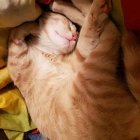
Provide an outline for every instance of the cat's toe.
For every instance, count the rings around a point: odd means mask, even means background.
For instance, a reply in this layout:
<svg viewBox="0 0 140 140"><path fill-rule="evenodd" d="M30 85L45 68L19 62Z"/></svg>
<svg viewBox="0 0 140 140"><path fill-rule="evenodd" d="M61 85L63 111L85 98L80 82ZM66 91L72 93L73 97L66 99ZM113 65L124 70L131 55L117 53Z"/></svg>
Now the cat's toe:
<svg viewBox="0 0 140 140"><path fill-rule="evenodd" d="M61 6L63 2L62 0L57 0L55 1L54 1L49 5L50 9L54 12L61 12Z"/></svg>

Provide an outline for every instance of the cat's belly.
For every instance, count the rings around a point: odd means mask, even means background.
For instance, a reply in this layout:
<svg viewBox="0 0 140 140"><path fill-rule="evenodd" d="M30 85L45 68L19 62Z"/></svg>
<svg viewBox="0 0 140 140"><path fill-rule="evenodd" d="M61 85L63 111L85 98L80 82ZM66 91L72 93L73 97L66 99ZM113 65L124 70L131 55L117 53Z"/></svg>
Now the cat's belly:
<svg viewBox="0 0 140 140"><path fill-rule="evenodd" d="M114 111L109 110L108 98L103 98L103 103L97 98L93 99L94 102L92 102L86 98L79 98L78 94L84 94L78 92L74 98L75 104L72 100L73 97L72 90L74 75L73 71L68 67L61 66L56 68L56 67L51 65L46 64L47 66L42 66L46 63L42 63L36 69L36 74L34 78L34 85L31 92L32 92L30 97L25 99L30 113L33 120L39 129L46 137L49 136L53 140L65 140L64 137L68 140L78 140L76 139L86 140L91 138L93 140L95 136L94 136L92 131L98 129L98 131L104 135L108 135L107 139L102 140L108 140L111 136L113 140L130 140L139 135L140 126L138 117L139 113L138 109L134 102L130 99L129 95L126 94L125 98L118 98L118 95L111 99L111 103L112 101L111 107ZM104 110L100 110L96 104L98 105L100 104L104 109L106 106L108 111ZM70 131L66 131L62 128L69 128L71 122L75 126L72 125ZM72 134L71 130L76 132L75 133L82 138L78 138ZM96 134L99 139L100 134L96 133ZM86 137L84 138L81 137L86 134ZM111 130L112 134L109 134ZM80 126L82 128L80 131ZM128 103L128 105L125 104Z"/></svg>
<svg viewBox="0 0 140 140"><path fill-rule="evenodd" d="M70 124L68 123L74 123L74 129L72 125L71 130L75 131L81 137L85 134L83 133L88 131L85 135L89 136L94 137L90 131L95 130L98 128L100 133L106 134L106 133L110 135L110 130L113 134L112 135L113 140L133 140L129 138L137 137L140 133L140 114L137 107L132 103L129 104L130 107L123 108L125 110L117 109L115 104L114 108L116 108L115 112L108 112L105 110L101 110L95 106L92 106L92 103L85 98L85 102L78 102L77 96L74 104L72 104L72 85L69 81L63 80L56 80L56 84L48 78L49 79L43 79L38 81L33 88L31 96L29 98L25 98L28 108L30 114L33 121L37 126L40 131L47 137L48 136L54 140L57 140L52 136L59 137L58 140L62 140L65 136L60 133L62 132L68 136L70 135L70 138L74 138L71 140L76 140L77 137L73 137L70 132L64 133L60 127L69 128ZM124 102L130 101L128 98L123 98ZM75 121L76 118L69 120L75 116L79 118ZM119 102L116 96L114 100ZM87 140L84 136L82 140ZM80 125L82 128L82 130L79 129ZM88 103L90 107L86 107ZM121 106L125 106L122 103ZM91 124L88 127L87 124ZM95 100L94 104L97 102ZM102 140L107 140L106 138ZM65 139L70 140L69 138ZM96 100L98 101L98 97ZM124 138L121 137L124 136Z"/></svg>

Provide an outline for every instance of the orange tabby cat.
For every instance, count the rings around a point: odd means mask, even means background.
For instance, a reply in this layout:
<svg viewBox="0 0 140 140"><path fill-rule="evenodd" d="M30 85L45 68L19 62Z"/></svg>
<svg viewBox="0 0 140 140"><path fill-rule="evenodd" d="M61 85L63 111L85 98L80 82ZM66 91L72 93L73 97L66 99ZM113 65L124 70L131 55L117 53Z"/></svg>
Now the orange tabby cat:
<svg viewBox="0 0 140 140"><path fill-rule="evenodd" d="M31 116L41 133L46 137L48 136L51 140L134 140L138 138L140 133L140 114L139 109L133 97L127 87L117 76L117 69L119 57L120 39L120 35L116 27L109 19L107 14L103 12L106 7L105 0L94 0L91 7L90 11L86 17L85 21L81 30L75 50L74 48L76 37L76 30L69 20L64 17L57 14L50 14L40 19L41 30L39 29L35 23L28 24L25 26L16 28L11 34L9 42L9 46L8 69L15 84L20 90L24 98ZM36 30L40 33L37 39L33 39L31 43L24 39L28 34L35 34ZM71 34L71 39L67 33L67 32Z"/></svg>

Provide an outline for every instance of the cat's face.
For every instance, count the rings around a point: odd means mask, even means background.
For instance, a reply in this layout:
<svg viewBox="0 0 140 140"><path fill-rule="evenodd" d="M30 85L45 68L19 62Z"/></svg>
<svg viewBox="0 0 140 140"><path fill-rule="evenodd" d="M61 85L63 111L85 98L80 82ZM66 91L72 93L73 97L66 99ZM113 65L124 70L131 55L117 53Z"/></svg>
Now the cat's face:
<svg viewBox="0 0 140 140"><path fill-rule="evenodd" d="M78 37L76 29L76 27L70 20L63 16L59 14L53 13L47 13L41 20L40 18L40 22L42 22L44 26L43 28L44 32L46 32L47 35L50 39L55 45L56 47L54 48L58 50L56 51L59 51L59 53L64 54L71 52L74 48Z"/></svg>

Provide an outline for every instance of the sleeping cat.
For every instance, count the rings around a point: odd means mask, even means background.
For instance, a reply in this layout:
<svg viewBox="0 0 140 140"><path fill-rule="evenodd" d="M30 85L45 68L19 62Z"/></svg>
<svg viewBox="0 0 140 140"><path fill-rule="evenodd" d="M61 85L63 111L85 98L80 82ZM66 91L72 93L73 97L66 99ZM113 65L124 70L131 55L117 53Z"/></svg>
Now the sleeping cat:
<svg viewBox="0 0 140 140"><path fill-rule="evenodd" d="M108 17L107 12L105 12L106 6L105 0L94 0L80 32L79 38L75 48L74 46L77 36L75 26L71 25L70 21L61 15L50 13L44 17L40 18L39 29L36 23L27 24L27 26L18 27L12 31L9 41L9 46L8 69L15 84L19 89L24 98L31 116L41 133L46 137L48 137L52 140L131 140L135 140L139 137L140 131L140 114L139 109L133 97L127 87L117 76L117 69L119 56L120 40L120 34L115 26ZM31 42L24 38L30 34L35 36L39 33L38 37L33 38ZM72 35L69 36L67 32Z"/></svg>

